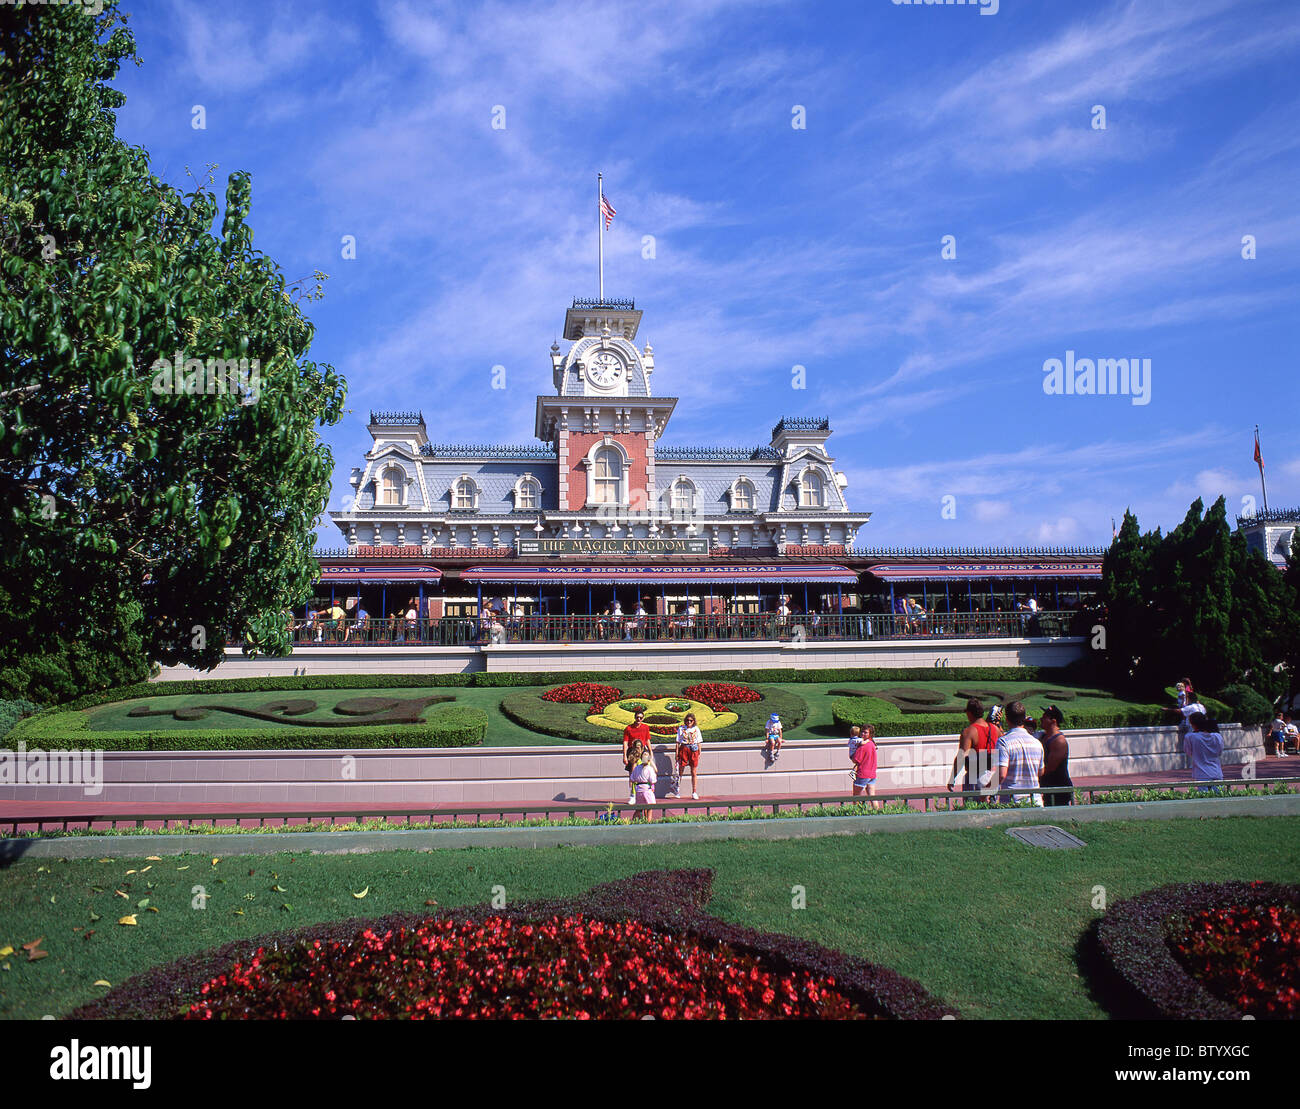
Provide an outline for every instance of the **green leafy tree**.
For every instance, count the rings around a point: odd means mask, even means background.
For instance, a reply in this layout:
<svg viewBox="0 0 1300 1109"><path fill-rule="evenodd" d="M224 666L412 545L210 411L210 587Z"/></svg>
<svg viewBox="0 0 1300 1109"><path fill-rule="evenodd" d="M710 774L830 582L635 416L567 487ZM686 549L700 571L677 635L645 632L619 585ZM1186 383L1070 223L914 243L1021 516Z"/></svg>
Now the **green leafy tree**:
<svg viewBox="0 0 1300 1109"><path fill-rule="evenodd" d="M307 359L314 328L301 312L302 293L252 244L250 179L240 172L229 176L219 235L212 231L220 206L203 183L183 194L151 173L147 153L116 138L114 111L125 99L108 85L124 61L139 61L115 0L96 16L79 6L0 6L0 521L0 581L7 594L0 644L0 687L42 700L138 674L153 661L213 667L229 633L253 651L282 654L288 649L287 612L307 596L318 569L311 555L312 530L328 498L332 459L317 430L340 420L346 384L331 368Z"/></svg>

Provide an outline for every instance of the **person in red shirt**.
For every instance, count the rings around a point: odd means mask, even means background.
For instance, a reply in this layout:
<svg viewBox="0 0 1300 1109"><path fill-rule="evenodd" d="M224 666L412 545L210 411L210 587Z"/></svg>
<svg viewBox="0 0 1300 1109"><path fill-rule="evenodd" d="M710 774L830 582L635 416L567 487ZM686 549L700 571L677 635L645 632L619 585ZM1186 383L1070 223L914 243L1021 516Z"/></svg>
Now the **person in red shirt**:
<svg viewBox="0 0 1300 1109"><path fill-rule="evenodd" d="M630 778L634 765L631 753L631 746L639 741L645 750L650 750L650 730L648 725L644 723L645 710L639 707L634 714L634 722L624 728L622 744L622 754L625 770L629 775L629 804L635 804L635 787Z"/></svg>
<svg viewBox="0 0 1300 1109"><path fill-rule="evenodd" d="M959 748L953 766L953 773L947 786L950 793L964 774L963 793L989 792L990 787L996 788L994 769L998 741L1003 734L997 724L983 719L984 712L982 702L976 698L971 698L965 707L968 724L959 737ZM1000 711L995 706L994 715Z"/></svg>
<svg viewBox="0 0 1300 1109"><path fill-rule="evenodd" d="M858 796L865 793L869 796L874 796L877 773L877 749L874 739L874 729L869 725L863 734L851 751L850 757L854 767L853 795ZM881 802L872 802L872 806L877 810L881 808Z"/></svg>

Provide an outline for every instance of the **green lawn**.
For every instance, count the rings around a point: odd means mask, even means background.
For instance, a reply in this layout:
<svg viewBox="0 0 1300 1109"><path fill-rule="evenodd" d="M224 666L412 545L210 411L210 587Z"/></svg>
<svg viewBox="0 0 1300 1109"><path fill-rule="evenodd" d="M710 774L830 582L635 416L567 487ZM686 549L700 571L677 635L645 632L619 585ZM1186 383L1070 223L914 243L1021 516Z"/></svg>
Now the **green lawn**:
<svg viewBox="0 0 1300 1109"><path fill-rule="evenodd" d="M502 698L519 690L509 687L415 687L391 689L318 689L298 691L179 695L150 698L146 702L153 708L174 708L225 702L255 708L279 699L311 699L319 706L315 713L295 718L305 721L333 715L333 707L340 701L361 697L409 698L425 694L454 695L455 703L484 709L490 718L485 746L550 745L571 745L584 742L547 735L521 727L499 711ZM956 697L957 691L985 685L1011 692L1047 684L1020 682L986 683L936 680L917 683L886 682L866 683L751 683L756 690L774 688L802 698L808 704L808 717L799 727L787 730L787 738L824 738L840 735L843 730L836 727L831 717L832 690L882 690L910 684ZM262 722L244 717L214 713L204 720L184 721L168 717L130 718L126 713L140 701L114 702L87 710L90 730L201 729L217 726L224 729L291 728L293 724ZM1066 686L1077 694L1076 699L1061 704L1068 716L1071 709L1104 709L1128 703L1120 700L1089 695L1096 691ZM582 706L563 706L571 709L578 720ZM611 729L609 742L618 742L619 734ZM691 684L691 675L683 675L681 685ZM1031 698L1035 711L1040 705Z"/></svg>
<svg viewBox="0 0 1300 1109"><path fill-rule="evenodd" d="M1075 942L1096 913L1091 904L1100 885L1110 902L1171 881L1242 879L1300 881L1300 817L1064 824L1088 843L1081 851L1047 851L1023 846L998 829L848 836L776 842L731 841L678 846L463 850L319 856L292 854L222 858L214 867L208 855L158 861L21 861L0 872L0 945L18 949L0 962L0 1018L55 1016L102 992L95 979L119 983L131 974L178 956L294 924L421 909L430 898L443 906L485 902L499 884L513 901L572 893L649 868L708 866L716 871L713 914L754 927L795 934L897 969L959 1008L965 1017L1094 1018L1104 1015L1090 997L1074 958ZM49 957L29 963L20 945L41 938ZM190 908L196 883L211 895L203 911ZM805 887L807 908L791 909L791 888ZM115 922L132 911L139 923L133 928ZM146 896L157 913L135 907Z"/></svg>

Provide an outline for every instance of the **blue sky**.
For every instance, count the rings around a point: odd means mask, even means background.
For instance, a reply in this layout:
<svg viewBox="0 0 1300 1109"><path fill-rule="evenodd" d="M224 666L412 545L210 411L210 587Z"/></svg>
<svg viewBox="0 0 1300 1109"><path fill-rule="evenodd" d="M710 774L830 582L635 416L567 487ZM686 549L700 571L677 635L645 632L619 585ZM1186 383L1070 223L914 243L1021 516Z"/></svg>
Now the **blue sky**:
<svg viewBox="0 0 1300 1109"><path fill-rule="evenodd" d="M370 442L364 426L370 409L421 408L437 442L532 442L534 396L551 390L548 352L572 297L596 295L595 172L619 213L606 240L606 295L635 297L656 359L655 391L680 398L666 441L692 445L765 443L780 415L829 415L852 508L874 512L859 544L1107 543L1111 520L1131 505L1145 527L1176 524L1193 498L1226 495L1231 513L1260 491L1251 438L1259 423L1273 507L1300 504L1297 356L1300 351L1300 12L1294 0L1143 0L1137 3L1001 0L997 11L891 3L535 0L501 3L129 0L142 66L123 70L119 135L149 149L155 168L176 185L208 163L252 173L254 241L293 278L326 271L325 299L306 308L318 329L312 355L348 377L350 415L325 434L337 462L332 509L351 491L346 477ZM1151 358L1150 403L1123 396L1045 395L1043 363L1073 350L1079 358ZM506 367L506 390L492 390L492 366ZM356 236L356 260L341 258L345 235ZM806 389L792 389L794 365L806 366ZM956 258L940 257L943 236L955 236ZM191 127L193 105L204 105L206 129ZM1242 258L1244 235L1255 236L1257 257Z"/></svg>

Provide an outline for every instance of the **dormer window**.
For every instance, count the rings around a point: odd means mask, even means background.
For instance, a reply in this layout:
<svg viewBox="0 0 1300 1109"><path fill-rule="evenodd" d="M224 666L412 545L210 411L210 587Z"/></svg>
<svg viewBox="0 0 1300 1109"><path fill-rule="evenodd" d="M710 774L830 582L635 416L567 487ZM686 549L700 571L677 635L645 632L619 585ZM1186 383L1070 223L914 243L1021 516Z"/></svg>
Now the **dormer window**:
<svg viewBox="0 0 1300 1109"><path fill-rule="evenodd" d="M516 484L514 493L515 505L516 510L537 511L540 505L540 484L531 474L525 474Z"/></svg>
<svg viewBox="0 0 1300 1109"><path fill-rule="evenodd" d="M754 505L754 486L746 479L740 479L734 483L731 493L731 508L733 512L752 512Z"/></svg>
<svg viewBox="0 0 1300 1109"><path fill-rule="evenodd" d="M455 483L452 490L452 508L457 511L473 511L477 509L478 493L478 488L474 480L467 475L463 475Z"/></svg>
<svg viewBox="0 0 1300 1109"><path fill-rule="evenodd" d="M825 506L825 492L823 479L816 471L809 469L804 471L800 483L801 490L800 501L800 508L821 508Z"/></svg>
<svg viewBox="0 0 1300 1109"><path fill-rule="evenodd" d="M406 483L404 470L397 466L393 465L385 468L382 472L380 483L378 503L382 506L399 506L403 504Z"/></svg>
<svg viewBox="0 0 1300 1109"><path fill-rule="evenodd" d="M687 478L683 476L677 479L672 488L672 509L674 513L690 515L694 513L696 500L696 489L693 483Z"/></svg>

